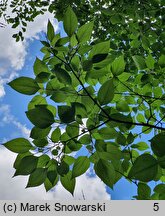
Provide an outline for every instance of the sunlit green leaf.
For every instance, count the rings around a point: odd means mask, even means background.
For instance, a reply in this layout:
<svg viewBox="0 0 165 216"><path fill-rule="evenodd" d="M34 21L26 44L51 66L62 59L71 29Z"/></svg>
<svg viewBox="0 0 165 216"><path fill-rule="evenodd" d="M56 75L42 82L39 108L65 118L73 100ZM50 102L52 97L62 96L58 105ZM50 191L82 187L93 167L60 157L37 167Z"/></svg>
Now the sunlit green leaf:
<svg viewBox="0 0 165 216"><path fill-rule="evenodd" d="M24 138L18 138L11 140L3 144L6 148L13 152L18 153L24 153L29 151L32 147L31 143L26 139Z"/></svg>
<svg viewBox="0 0 165 216"><path fill-rule="evenodd" d="M81 136L80 140L79 138L80 143L85 144L86 145L91 143L91 136L88 134L84 134L86 135Z"/></svg>
<svg viewBox="0 0 165 216"><path fill-rule="evenodd" d="M111 102L114 96L114 89L113 80L111 79L105 82L104 83L100 88L98 94L98 100L101 105L103 105L107 104Z"/></svg>
<svg viewBox="0 0 165 216"><path fill-rule="evenodd" d="M36 81L34 79L27 77L21 77L17 78L9 83L7 84L11 87L18 92L24 94L28 95L32 95L36 93L40 88Z"/></svg>
<svg viewBox="0 0 165 216"><path fill-rule="evenodd" d="M132 148L136 148L141 151L147 150L149 147L147 143L145 142L138 142L137 144L131 145Z"/></svg>
<svg viewBox="0 0 165 216"><path fill-rule="evenodd" d="M43 72L48 72L48 68L44 62L38 58L37 57L34 63L33 70L34 68L34 73L36 76Z"/></svg>
<svg viewBox="0 0 165 216"><path fill-rule="evenodd" d="M74 166L73 164L72 178L74 178L81 175L86 172L90 165L90 162L88 157L84 156L79 156L75 161Z"/></svg>
<svg viewBox="0 0 165 216"><path fill-rule="evenodd" d="M93 47L89 55L89 58L91 58L96 55L99 54L107 54L109 52L110 46L110 41L104 41L106 42L101 42L93 46Z"/></svg>
<svg viewBox="0 0 165 216"><path fill-rule="evenodd" d="M47 155L41 155L38 159L37 168L42 168L46 167L50 160L50 157Z"/></svg>
<svg viewBox="0 0 165 216"><path fill-rule="evenodd" d="M56 69L54 72L56 75L58 80L62 83L70 85L72 84L72 81L70 76L66 70L62 69L58 68L60 69Z"/></svg>
<svg viewBox="0 0 165 216"><path fill-rule="evenodd" d="M149 181L153 180L157 173L158 169L158 163L156 159L152 156L148 154L142 154L144 155L140 155L135 161L129 173L129 178L133 178L144 182L149 182Z"/></svg>
<svg viewBox="0 0 165 216"><path fill-rule="evenodd" d="M54 37L55 33L54 32L54 28L51 22L50 23L50 19L48 22L47 29L47 36L50 42L51 41L52 41Z"/></svg>
<svg viewBox="0 0 165 216"><path fill-rule="evenodd" d="M121 112L129 112L130 110L130 109L126 101L121 100L117 102L116 105L116 109Z"/></svg>
<svg viewBox="0 0 165 216"><path fill-rule="evenodd" d="M45 104L47 104L47 102L45 98L40 95L36 95L36 97L35 95L29 103L28 106L28 110L33 109L34 109L36 105Z"/></svg>
<svg viewBox="0 0 165 216"><path fill-rule="evenodd" d="M68 35L70 37L72 36L76 29L78 24L78 21L76 16L74 12L73 11L70 6L69 6L66 11L66 12L64 16L64 29L65 31Z"/></svg>
<svg viewBox="0 0 165 216"><path fill-rule="evenodd" d="M55 143L59 141L61 135L61 131L59 127L58 127L52 132L51 136L51 140Z"/></svg>
<svg viewBox="0 0 165 216"><path fill-rule="evenodd" d="M125 68L125 63L124 58L125 57L121 56L117 58L113 61L111 68L112 66L112 72L114 76L117 76L124 72Z"/></svg>
<svg viewBox="0 0 165 216"><path fill-rule="evenodd" d="M117 133L115 129L106 127L104 128L102 128L98 130L98 131L102 138L107 140L108 139L113 139L117 137Z"/></svg>
<svg viewBox="0 0 165 216"><path fill-rule="evenodd" d="M111 188L113 188L114 183L115 179L115 171L113 166L112 163L109 162L101 159L94 165L94 169L96 173L96 174L105 184Z"/></svg>
<svg viewBox="0 0 165 216"><path fill-rule="evenodd" d="M45 138L39 139L41 138L33 140L33 142L35 145L36 146L41 148L45 147L48 143L48 142L47 138Z"/></svg>
<svg viewBox="0 0 165 216"><path fill-rule="evenodd" d="M62 176L60 177L61 183L65 189L71 193L73 195L75 187L76 182L75 178L72 178L72 172L70 171L64 176Z"/></svg>
<svg viewBox="0 0 165 216"><path fill-rule="evenodd" d="M153 55L148 55L145 62L146 62L147 67L150 69L154 69L155 60L154 59L152 56Z"/></svg>
<svg viewBox="0 0 165 216"><path fill-rule="evenodd" d="M49 110L45 107L38 107L33 109L32 109L26 112L26 114L29 120L37 127L43 129L48 127L54 123L54 117L51 111Z"/></svg>
<svg viewBox="0 0 165 216"><path fill-rule="evenodd" d="M90 23L87 23L82 26L78 29L77 36L79 42L82 43L89 41L90 38L92 33L93 28L93 24L95 23L92 22L88 22Z"/></svg>
<svg viewBox="0 0 165 216"><path fill-rule="evenodd" d="M145 61L143 57L138 55L136 55L132 57L134 62L135 62L136 67L140 70L142 70L146 68L146 66Z"/></svg>
<svg viewBox="0 0 165 216"><path fill-rule="evenodd" d="M72 137L78 136L79 132L79 124L77 122L73 122L75 123L68 124L66 128L66 131L69 136Z"/></svg>
<svg viewBox="0 0 165 216"><path fill-rule="evenodd" d="M50 127L43 129L37 127L33 127L30 133L30 137L34 139L37 139L41 138L39 139L46 137L49 133L51 129L51 127Z"/></svg>

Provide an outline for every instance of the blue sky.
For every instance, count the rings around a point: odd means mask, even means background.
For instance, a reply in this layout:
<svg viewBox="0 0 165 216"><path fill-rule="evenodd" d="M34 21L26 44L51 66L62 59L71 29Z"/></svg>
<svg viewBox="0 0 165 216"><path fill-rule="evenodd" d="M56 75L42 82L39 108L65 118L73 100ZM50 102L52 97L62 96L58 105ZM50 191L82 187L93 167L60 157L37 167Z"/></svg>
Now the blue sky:
<svg viewBox="0 0 165 216"><path fill-rule="evenodd" d="M28 26L28 30L25 36L25 41L17 43L11 37L14 31L8 27L4 29L0 29L0 39L5 42L0 45L0 50L4 50L0 54L0 144L8 140L18 137L24 137L28 138L31 127L30 123L27 119L25 113L27 109L27 105L31 98L31 96L26 96L18 93L11 89L6 83L19 76L33 76L33 66L36 56L41 57L40 49L41 45L39 41L39 37L43 39L44 37L44 30L46 30L46 24L49 18L53 22L55 27L57 28L57 23L50 14L46 14L38 19L33 23ZM12 164L16 155L1 147L0 148L0 168L2 175L0 179L0 199L23 199L27 198L40 199L57 199L72 198L70 194L61 187L60 183L53 192L45 193L44 188L41 186L37 188L28 189L24 189L27 182L27 177L22 177L11 178L14 172ZM88 177L91 175L83 175L77 179L77 183L75 195L75 199L82 199L82 189L86 199L110 199L110 193L112 199L131 199L132 196L137 194L135 185L128 182L127 180L123 179L116 184L113 191L107 188L99 178L93 177ZM63 31L60 24L59 27L59 31Z"/></svg>

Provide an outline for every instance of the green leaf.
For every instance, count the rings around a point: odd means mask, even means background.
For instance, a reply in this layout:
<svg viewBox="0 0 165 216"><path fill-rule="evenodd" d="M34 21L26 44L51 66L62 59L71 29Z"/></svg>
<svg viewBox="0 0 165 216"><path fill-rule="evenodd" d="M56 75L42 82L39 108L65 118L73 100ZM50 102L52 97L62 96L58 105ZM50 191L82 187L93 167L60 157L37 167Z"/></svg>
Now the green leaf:
<svg viewBox="0 0 165 216"><path fill-rule="evenodd" d="M64 16L64 22L63 20L64 24L64 29L68 36L71 37L75 31L78 25L78 21L76 16L74 12L73 11L70 6L69 6L66 11L66 12Z"/></svg>
<svg viewBox="0 0 165 216"><path fill-rule="evenodd" d="M138 183L138 199L143 200L148 200L150 197L151 193L151 189L147 184L143 183L139 182L141 183Z"/></svg>
<svg viewBox="0 0 165 216"><path fill-rule="evenodd" d="M165 67L165 55L163 54L162 54L159 59L158 63L161 67Z"/></svg>
<svg viewBox="0 0 165 216"><path fill-rule="evenodd" d="M137 121L141 123L145 123L146 121L146 120L143 114L139 113L136 117Z"/></svg>
<svg viewBox="0 0 165 216"><path fill-rule="evenodd" d="M45 168L49 162L50 161L50 157L47 155L42 155L39 157L38 158L37 168Z"/></svg>
<svg viewBox="0 0 165 216"><path fill-rule="evenodd" d="M130 146L133 148L136 148L141 151L144 151L148 149L150 147L146 144L148 143L142 142L140 142L138 143Z"/></svg>
<svg viewBox="0 0 165 216"><path fill-rule="evenodd" d="M159 184L155 186L154 191L155 192L161 194L161 193L165 193L165 184Z"/></svg>
<svg viewBox="0 0 165 216"><path fill-rule="evenodd" d="M162 167L164 170L165 168L165 156L158 158L158 162L161 168Z"/></svg>
<svg viewBox="0 0 165 216"><path fill-rule="evenodd" d="M124 56L120 56L114 60L111 67L113 75L116 76L117 76L123 73L125 69L125 65Z"/></svg>
<svg viewBox="0 0 165 216"><path fill-rule="evenodd" d="M62 161L60 165L57 166L57 171L60 176L62 176L66 175L69 171L69 166L66 162L65 164L65 161Z"/></svg>
<svg viewBox="0 0 165 216"><path fill-rule="evenodd" d="M25 152L27 153L19 153L16 158L13 165L14 168L17 169L20 163L20 162L22 159L23 158L27 156L29 156L33 154L29 152Z"/></svg>
<svg viewBox="0 0 165 216"><path fill-rule="evenodd" d="M72 174L72 178L74 178L81 175L87 171L90 165L90 161L88 157L84 156L79 156L76 160L73 166Z"/></svg>
<svg viewBox="0 0 165 216"><path fill-rule="evenodd" d="M58 106L58 114L60 119L62 123L69 123L74 121L75 119L75 111L74 107L66 106Z"/></svg>
<svg viewBox="0 0 165 216"><path fill-rule="evenodd" d="M47 144L48 146L48 142L47 138L43 138L41 139L37 139L33 140L33 142L35 145L36 146L42 148L46 146Z"/></svg>
<svg viewBox="0 0 165 216"><path fill-rule="evenodd" d="M84 62L83 60L82 66L84 71L90 71L91 70L93 65L92 60L85 60Z"/></svg>
<svg viewBox="0 0 165 216"><path fill-rule="evenodd" d="M156 159L152 156L148 154L142 154L136 159L129 173L128 177L131 178L145 182L148 182L154 179L154 178L157 174L158 170L158 163Z"/></svg>
<svg viewBox="0 0 165 216"><path fill-rule="evenodd" d="M145 61L143 57L138 55L134 55L133 57L132 55L133 60L135 63L136 67L140 70L142 70L146 68L146 66Z"/></svg>
<svg viewBox="0 0 165 216"><path fill-rule="evenodd" d="M155 155L158 155L156 156L161 157L165 155L165 132L161 132L163 133L160 133L153 137L150 141L151 143L151 147Z"/></svg>
<svg viewBox="0 0 165 216"><path fill-rule="evenodd" d="M54 71L54 72L56 75L58 80L62 83L67 85L71 85L72 83L71 77L70 76L66 70L59 68Z"/></svg>
<svg viewBox="0 0 165 216"><path fill-rule="evenodd" d="M110 17L111 24L112 23L114 25L120 23L121 23L122 20L120 15L118 14L116 14Z"/></svg>
<svg viewBox="0 0 165 216"><path fill-rule="evenodd" d="M105 60L108 55L109 54L97 54L93 56L92 59L92 63L98 63L104 60Z"/></svg>
<svg viewBox="0 0 165 216"><path fill-rule="evenodd" d="M27 77L21 77L17 78L9 83L7 84L11 87L18 92L24 94L28 95L32 95L36 93L40 88L36 81L34 79Z"/></svg>
<svg viewBox="0 0 165 216"><path fill-rule="evenodd" d="M72 123L68 125L67 125L66 129L66 133L71 137L74 137L78 135L79 133L79 124L77 122L73 122L75 123Z"/></svg>
<svg viewBox="0 0 165 216"><path fill-rule="evenodd" d="M135 138L135 137L132 133L131 131L128 135L127 140L128 145L129 144L133 143L133 142Z"/></svg>
<svg viewBox="0 0 165 216"><path fill-rule="evenodd" d="M23 157L19 163L15 173L14 176L21 175L28 175L30 174L36 169L38 161L38 157L32 156L34 155L31 155Z"/></svg>
<svg viewBox="0 0 165 216"><path fill-rule="evenodd" d="M47 192L55 186L58 182L59 181L59 177L57 176L53 184L52 184L48 178L46 178L44 182L44 186L46 190L46 192Z"/></svg>
<svg viewBox="0 0 165 216"><path fill-rule="evenodd" d="M115 179L115 175L116 175L115 173L114 166L109 162L105 160L101 159L94 165L94 169L95 171L97 176L108 186L113 189L113 187Z"/></svg>
<svg viewBox="0 0 165 216"><path fill-rule="evenodd" d="M109 53L110 45L110 41L103 41L105 42L96 43L98 44L94 45L89 55L89 59L90 57L92 60L93 56L94 56L98 54L105 54Z"/></svg>
<svg viewBox="0 0 165 216"><path fill-rule="evenodd" d="M130 110L127 102L122 100L121 100L117 102L116 105L116 109L121 112L129 112Z"/></svg>
<svg viewBox="0 0 165 216"><path fill-rule="evenodd" d="M85 145L87 145L91 143L91 136L88 134L86 134L82 136L81 137L79 140L79 142Z"/></svg>
<svg viewBox="0 0 165 216"><path fill-rule="evenodd" d="M28 106L28 110L33 109L34 109L36 105L47 104L47 102L45 98L40 95L36 95L36 97L35 95L29 103Z"/></svg>
<svg viewBox="0 0 165 216"><path fill-rule="evenodd" d="M51 136L51 140L55 143L59 141L60 140L61 132L60 128L58 127L52 132Z"/></svg>
<svg viewBox="0 0 165 216"><path fill-rule="evenodd" d="M98 131L102 138L106 140L111 139L113 139L117 137L117 133L115 129L113 128L104 127L104 128L99 129Z"/></svg>
<svg viewBox="0 0 165 216"><path fill-rule="evenodd" d="M58 175L57 172L57 167L56 162L55 164L53 160L51 161L52 163L52 165L50 165L47 171L47 177L51 183L53 186L56 180Z"/></svg>
<svg viewBox="0 0 165 216"><path fill-rule="evenodd" d="M28 118L35 126L39 128L44 129L48 127L54 123L54 117L51 111L49 110L45 107L37 107L35 108L30 110L26 112L26 114Z"/></svg>
<svg viewBox="0 0 165 216"><path fill-rule="evenodd" d="M120 132L119 131L116 137L116 142L120 145L124 145L122 146L126 145L126 137Z"/></svg>
<svg viewBox="0 0 165 216"><path fill-rule="evenodd" d="M65 88L58 89L53 91L53 95L51 97L52 101L53 99L54 101L59 103L60 102L64 102L68 99L66 98L76 98L77 96L77 92L71 88L69 87L63 87Z"/></svg>
<svg viewBox="0 0 165 216"><path fill-rule="evenodd" d="M32 147L31 143L26 139L24 138L18 138L14 139L3 144L6 148L13 152L18 153L25 153L29 151Z"/></svg>
<svg viewBox="0 0 165 216"><path fill-rule="evenodd" d="M62 176L60 177L61 183L65 189L71 193L73 195L75 187L76 182L75 178L72 178L72 172L70 171L64 176Z"/></svg>
<svg viewBox="0 0 165 216"><path fill-rule="evenodd" d="M125 127L129 129L131 126L131 124L133 121L130 115L127 115L127 116L120 113L114 113L110 115L110 117L113 121L117 123L118 120L119 124L122 124L120 123L124 124Z"/></svg>
<svg viewBox="0 0 165 216"><path fill-rule="evenodd" d="M111 79L106 81L105 81L103 85L100 88L98 92L98 100L101 105L103 105L107 104L111 102L114 96L114 89L113 80Z"/></svg>
<svg viewBox="0 0 165 216"><path fill-rule="evenodd" d="M37 83L45 83L49 80L50 74L50 72L41 72L41 73L37 75L35 79Z"/></svg>
<svg viewBox="0 0 165 216"><path fill-rule="evenodd" d="M43 183L44 183L45 180L47 176L47 169L41 168L36 169L31 175L30 175L27 186L26 187L26 188L31 187L35 187L41 185Z"/></svg>
<svg viewBox="0 0 165 216"><path fill-rule="evenodd" d="M151 54L149 55L148 55L145 61L148 68L150 69L154 69L155 59L153 58Z"/></svg>
<svg viewBox="0 0 165 216"><path fill-rule="evenodd" d="M59 155L58 154L58 150L57 149L53 149L51 153L55 156Z"/></svg>
<svg viewBox="0 0 165 216"><path fill-rule="evenodd" d="M91 37L92 32L94 23L92 22L88 22L90 23L87 23L83 25L79 28L77 32L77 36L79 43L83 43L89 41Z"/></svg>
<svg viewBox="0 0 165 216"><path fill-rule="evenodd" d="M37 127L33 127L30 133L30 137L34 139L39 139L40 138L41 139L47 136L49 133L51 129L51 127L45 128L46 129L41 129Z"/></svg>
<svg viewBox="0 0 165 216"><path fill-rule="evenodd" d="M72 107L76 108L75 109L75 113L77 116L81 116L81 118L86 118L87 116L87 110L84 104L77 102L73 102L72 105Z"/></svg>
<svg viewBox="0 0 165 216"><path fill-rule="evenodd" d="M65 155L63 159L63 161L69 165L71 165L75 162L75 158L71 156L67 155Z"/></svg>
<svg viewBox="0 0 165 216"><path fill-rule="evenodd" d="M36 76L40 74L41 73L45 72L49 72L47 65L43 62L45 61L42 61L38 58L37 57L34 63L34 66L33 67L34 73Z"/></svg>
<svg viewBox="0 0 165 216"><path fill-rule="evenodd" d="M54 28L49 19L47 27L47 36L49 41L52 41L55 35Z"/></svg>

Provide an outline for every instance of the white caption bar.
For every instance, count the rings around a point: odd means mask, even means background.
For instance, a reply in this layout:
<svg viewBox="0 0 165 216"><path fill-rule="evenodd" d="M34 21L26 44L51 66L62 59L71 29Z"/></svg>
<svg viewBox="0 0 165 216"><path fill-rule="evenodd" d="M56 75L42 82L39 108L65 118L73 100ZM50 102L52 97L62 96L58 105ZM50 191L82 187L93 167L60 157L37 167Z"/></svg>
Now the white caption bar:
<svg viewBox="0 0 165 216"><path fill-rule="evenodd" d="M52 201L19 201L5 200L0 202L0 216L8 215L13 216L52 216L75 216L73 215L82 216L103 216L126 216L139 216L143 215L150 216L161 216L165 215L165 201L133 201L135 200L127 201L89 201L85 200L81 201L56 201L58 200Z"/></svg>

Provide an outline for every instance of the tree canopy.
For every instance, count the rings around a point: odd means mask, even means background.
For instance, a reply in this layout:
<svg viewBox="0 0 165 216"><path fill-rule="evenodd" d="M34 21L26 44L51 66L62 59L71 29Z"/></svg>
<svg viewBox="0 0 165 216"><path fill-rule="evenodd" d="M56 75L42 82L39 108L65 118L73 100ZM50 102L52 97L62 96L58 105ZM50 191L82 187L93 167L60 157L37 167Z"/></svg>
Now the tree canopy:
<svg viewBox="0 0 165 216"><path fill-rule="evenodd" d="M42 14L47 10L55 15L58 20L62 21L67 37L55 33L52 23L48 21L45 41L40 41L43 45L41 51L44 55L42 59L36 58L33 69L35 78L25 77L20 77L8 83L12 88L20 93L27 95L34 95L33 99L29 102L26 116L34 126L30 134L31 142L23 138L19 138L6 142L4 146L14 152L19 153L13 166L16 170L15 175L29 175L27 187L34 187L43 184L47 191L54 187L60 180L65 189L73 195L76 182L76 178L86 172L91 165L96 174L105 184L111 188L123 177L137 186L137 194L134 199L164 199L165 183L165 90L165 75L164 22L165 6L161 0L139 1L129 1L125 0L115 1L60 1L19 1L13 0L10 6L13 10L13 17L8 17L4 9L0 14L4 16L9 24L14 28L19 27L19 33L12 36L18 40L23 38L23 33L26 29L27 22L33 21L37 15ZM86 156L73 157L73 152L79 152L82 148L86 149ZM157 184L152 193L148 183L154 180ZM40 152L40 156L35 156L36 152Z"/></svg>

